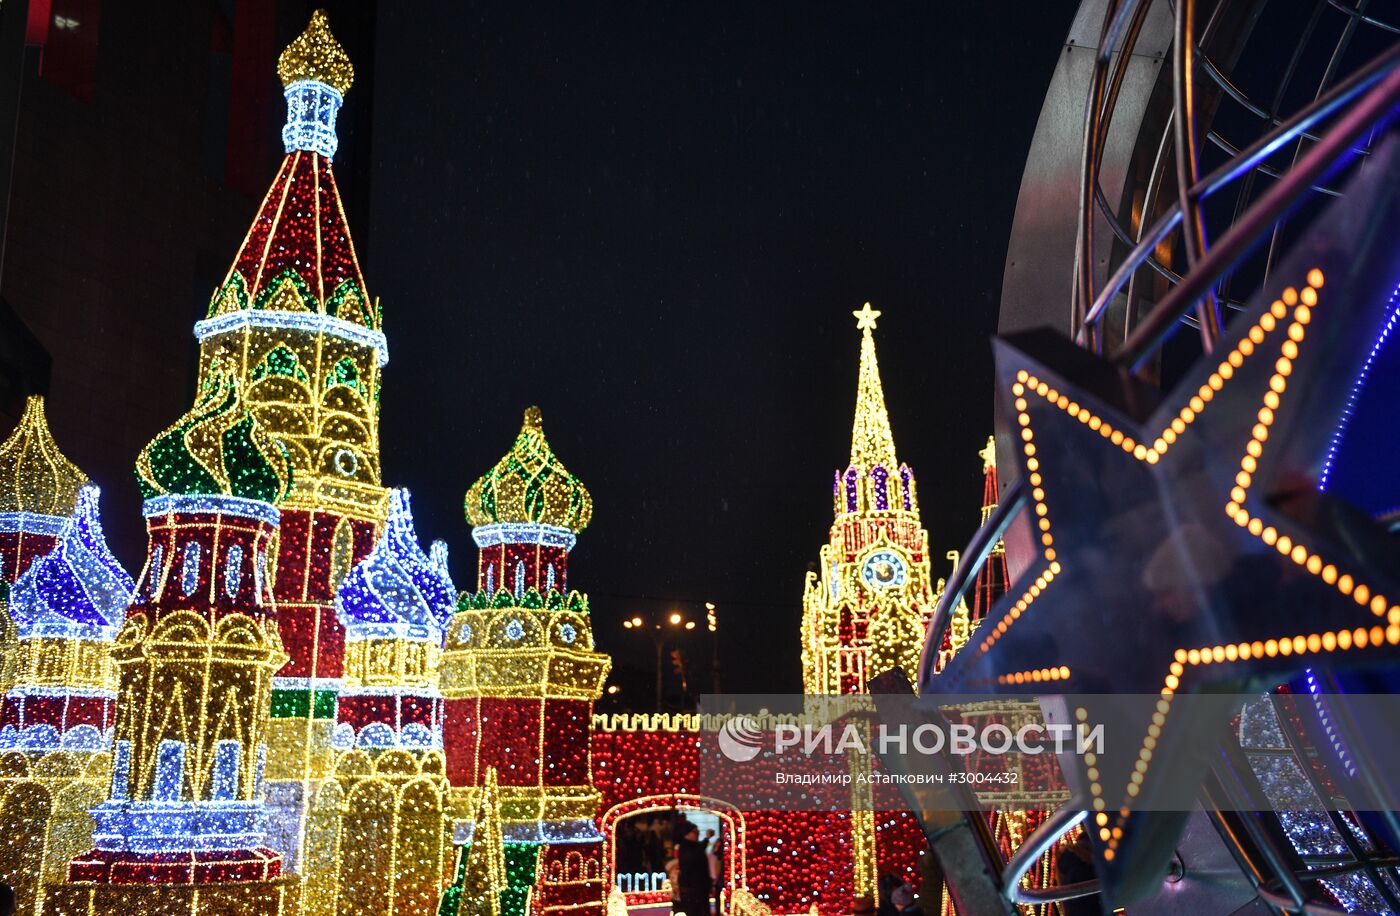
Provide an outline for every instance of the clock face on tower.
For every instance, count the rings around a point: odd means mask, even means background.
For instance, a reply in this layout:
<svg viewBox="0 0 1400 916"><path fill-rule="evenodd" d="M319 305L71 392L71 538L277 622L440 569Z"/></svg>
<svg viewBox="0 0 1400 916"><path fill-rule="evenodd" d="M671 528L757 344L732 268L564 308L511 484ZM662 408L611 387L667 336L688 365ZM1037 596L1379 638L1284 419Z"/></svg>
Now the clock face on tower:
<svg viewBox="0 0 1400 916"><path fill-rule="evenodd" d="M861 573L864 580L869 586L879 589L884 589L902 586L907 580L907 570L904 560L896 553L889 550L879 550L870 554L863 563Z"/></svg>

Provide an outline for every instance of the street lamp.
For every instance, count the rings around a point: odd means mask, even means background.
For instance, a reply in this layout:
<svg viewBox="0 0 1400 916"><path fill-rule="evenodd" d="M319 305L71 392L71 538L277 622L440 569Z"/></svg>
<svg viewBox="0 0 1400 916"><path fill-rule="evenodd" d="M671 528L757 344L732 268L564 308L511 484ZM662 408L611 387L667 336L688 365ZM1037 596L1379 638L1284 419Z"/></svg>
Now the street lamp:
<svg viewBox="0 0 1400 916"><path fill-rule="evenodd" d="M716 605L712 602L705 602L707 628L709 633L712 652L712 669L711 692L717 696L720 692L720 666L718 648Z"/></svg>
<svg viewBox="0 0 1400 916"><path fill-rule="evenodd" d="M696 623L687 619L680 611L673 611L666 615L653 618L636 615L629 619L623 621L623 628L630 630L648 630L653 640L655 649L655 699L657 712L662 712L663 694L663 661L665 644L669 632L673 630L691 631L695 629Z"/></svg>

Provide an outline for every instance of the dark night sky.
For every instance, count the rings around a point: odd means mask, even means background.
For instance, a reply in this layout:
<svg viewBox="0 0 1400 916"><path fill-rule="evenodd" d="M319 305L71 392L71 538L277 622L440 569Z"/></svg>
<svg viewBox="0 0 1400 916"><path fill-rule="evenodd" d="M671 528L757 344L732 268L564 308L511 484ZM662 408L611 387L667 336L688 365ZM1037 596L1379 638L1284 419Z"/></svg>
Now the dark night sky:
<svg viewBox="0 0 1400 916"><path fill-rule="evenodd" d="M356 85L346 109L374 98L372 201L347 201L373 295L381 296L391 353L384 386L381 433L386 484L412 487L420 536L447 538L459 587L474 586L475 554L460 507L463 490L509 448L526 405L539 403L555 452L593 491L596 517L574 553L572 584L592 594L597 643L623 661L649 670L649 647L628 639L619 622L637 610L719 603L727 690L800 690L797 631L804 572L828 534L831 473L848 458L859 343L850 311L868 299L885 312L876 335L898 454L915 469L935 558L965 542L978 516L981 447L991 427L989 335L993 331L1010 222L1036 117L1075 5L1067 3L1019 4L807 5L563 5L546 10L476 3L380 12L373 86Z"/></svg>

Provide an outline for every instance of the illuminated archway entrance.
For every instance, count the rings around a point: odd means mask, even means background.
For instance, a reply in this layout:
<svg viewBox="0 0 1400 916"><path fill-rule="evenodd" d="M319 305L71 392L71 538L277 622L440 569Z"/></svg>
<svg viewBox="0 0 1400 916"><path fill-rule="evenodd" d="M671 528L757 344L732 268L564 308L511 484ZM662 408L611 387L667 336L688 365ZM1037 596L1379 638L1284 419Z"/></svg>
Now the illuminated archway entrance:
<svg viewBox="0 0 1400 916"><path fill-rule="evenodd" d="M716 837L722 843L724 886L720 901L720 913L728 913L733 890L746 887L746 831L743 813L732 805L710 797L681 793L671 793L637 798L613 806L601 817L601 830L604 840L603 860L609 870L611 884L623 892L630 908L669 906L669 899L662 887L664 872L651 861L642 869L630 867L619 870L618 826L632 818L653 815L668 815L675 810L699 823L717 823Z"/></svg>

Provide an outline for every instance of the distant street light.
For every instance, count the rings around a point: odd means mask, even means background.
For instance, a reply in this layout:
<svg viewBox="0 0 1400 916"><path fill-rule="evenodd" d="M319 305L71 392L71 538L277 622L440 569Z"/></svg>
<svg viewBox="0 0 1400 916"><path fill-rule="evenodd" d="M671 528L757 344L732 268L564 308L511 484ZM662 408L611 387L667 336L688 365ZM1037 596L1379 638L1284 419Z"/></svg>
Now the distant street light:
<svg viewBox="0 0 1400 916"><path fill-rule="evenodd" d="M710 640L712 652L712 669L711 692L717 696L720 692L720 666L718 649L717 620L716 605L712 602L705 602L707 627L711 636Z"/></svg>
<svg viewBox="0 0 1400 916"><path fill-rule="evenodd" d="M672 628L683 628L686 632L696 629L696 622L688 620L680 611L672 611L664 619L664 625L661 618L657 618L649 624L648 619L636 614L632 618L623 621L623 629L650 629L655 648L656 681L655 686L655 699L657 712L662 712L663 696L663 658L667 634L667 625Z"/></svg>

